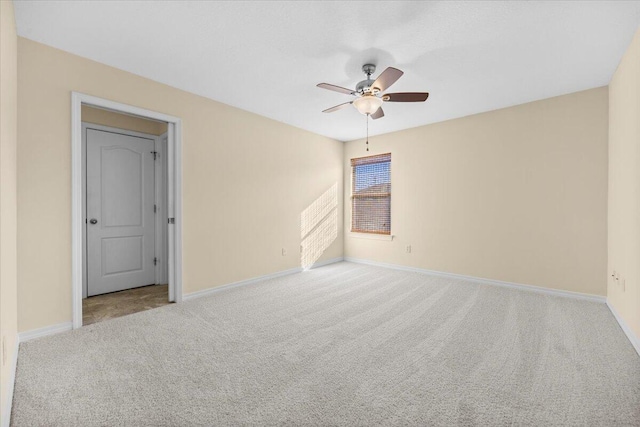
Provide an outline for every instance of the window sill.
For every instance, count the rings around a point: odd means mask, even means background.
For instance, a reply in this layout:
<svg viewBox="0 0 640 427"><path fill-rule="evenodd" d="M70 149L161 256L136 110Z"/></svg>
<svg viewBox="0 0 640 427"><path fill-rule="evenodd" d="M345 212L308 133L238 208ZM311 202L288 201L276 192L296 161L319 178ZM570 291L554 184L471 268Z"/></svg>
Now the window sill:
<svg viewBox="0 0 640 427"><path fill-rule="evenodd" d="M363 239L373 240L388 241L392 241L394 237L394 235L385 235L381 234L367 233L349 232L349 237Z"/></svg>

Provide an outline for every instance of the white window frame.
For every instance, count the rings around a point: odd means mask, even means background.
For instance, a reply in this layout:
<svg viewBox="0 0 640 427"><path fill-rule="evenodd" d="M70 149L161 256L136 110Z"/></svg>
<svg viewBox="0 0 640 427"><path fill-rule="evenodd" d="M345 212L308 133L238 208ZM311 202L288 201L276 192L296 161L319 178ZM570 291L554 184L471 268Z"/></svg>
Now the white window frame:
<svg viewBox="0 0 640 427"><path fill-rule="evenodd" d="M351 177L349 206L350 218L349 231L348 233L350 237L360 238L372 240L378 240L389 241L393 240L394 236L392 232L393 228L393 215L391 215L392 207L390 203L390 230L388 234L386 233L355 231L353 229L353 220L354 214L353 210L354 190L354 180L355 176L353 170L353 168L357 166L350 165L351 171L350 176ZM360 158L373 157L388 154L391 156L391 152L388 153L374 154L367 156L350 158L350 164L352 160ZM393 200L392 196L392 192L390 192L391 201ZM390 168L390 173L392 173L394 169ZM393 180L390 175L391 183ZM391 163L390 159L389 163Z"/></svg>

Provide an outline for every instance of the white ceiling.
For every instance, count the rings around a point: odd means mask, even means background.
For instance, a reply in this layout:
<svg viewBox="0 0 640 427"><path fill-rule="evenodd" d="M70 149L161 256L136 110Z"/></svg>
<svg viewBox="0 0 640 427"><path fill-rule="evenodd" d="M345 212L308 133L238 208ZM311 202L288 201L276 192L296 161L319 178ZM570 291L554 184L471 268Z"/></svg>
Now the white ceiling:
<svg viewBox="0 0 640 427"><path fill-rule="evenodd" d="M384 118L371 122L370 131L372 135L404 129L608 84L640 21L640 2L586 1L470 2L293 2L117 1L16 1L15 6L18 35L151 79L326 136L345 141L365 136L365 119L353 107L324 115L321 110L349 100L349 96L317 88L316 83L325 82L352 88L365 77L359 68L369 61L379 66L375 76L390 65L406 73L389 91L429 91L431 96L426 103L414 104L386 103Z"/></svg>

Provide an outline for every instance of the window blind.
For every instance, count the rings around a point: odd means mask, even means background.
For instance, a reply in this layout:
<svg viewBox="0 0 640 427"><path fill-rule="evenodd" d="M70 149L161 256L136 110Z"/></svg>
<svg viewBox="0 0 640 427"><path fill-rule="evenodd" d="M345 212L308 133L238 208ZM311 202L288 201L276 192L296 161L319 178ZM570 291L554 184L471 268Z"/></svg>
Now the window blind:
<svg viewBox="0 0 640 427"><path fill-rule="evenodd" d="M352 175L352 219L351 232L382 234L390 235L391 222L390 208L391 196L391 177L390 173L391 159L391 153L351 159Z"/></svg>

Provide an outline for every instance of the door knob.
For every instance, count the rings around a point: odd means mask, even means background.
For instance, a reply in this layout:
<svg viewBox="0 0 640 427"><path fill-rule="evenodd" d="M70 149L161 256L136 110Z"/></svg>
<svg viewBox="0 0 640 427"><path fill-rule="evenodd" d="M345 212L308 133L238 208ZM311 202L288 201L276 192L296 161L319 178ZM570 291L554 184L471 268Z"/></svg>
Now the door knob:
<svg viewBox="0 0 640 427"><path fill-rule="evenodd" d="M92 224L97 224L98 221L96 220L98 219L92 218L89 222Z"/></svg>

